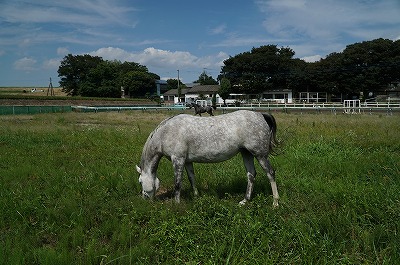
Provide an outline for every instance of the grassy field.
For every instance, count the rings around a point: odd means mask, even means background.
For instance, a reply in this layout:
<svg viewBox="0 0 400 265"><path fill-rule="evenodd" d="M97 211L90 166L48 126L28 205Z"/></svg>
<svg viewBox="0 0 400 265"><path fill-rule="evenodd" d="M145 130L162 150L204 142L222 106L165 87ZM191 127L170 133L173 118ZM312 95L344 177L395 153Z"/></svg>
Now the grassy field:
<svg viewBox="0 0 400 265"><path fill-rule="evenodd" d="M48 87L0 87L0 95L22 95L26 96L27 95L32 96L36 96L40 97L47 96L47 94L51 95L51 92ZM54 87L53 90L54 96L66 96L66 93L62 92L62 88L58 87ZM33 91L32 93L32 89L36 89Z"/></svg>
<svg viewBox="0 0 400 265"><path fill-rule="evenodd" d="M100 98L92 97L70 96L63 92L61 87L54 88L54 95L47 95L47 88L36 88L36 92L31 92L31 88L19 87L0 87L0 107L5 106L56 106L87 105L95 105L99 106L108 105L153 105L158 103L146 98L137 99L133 98ZM27 114L32 114L36 113L35 110L28 110L24 108L15 110L18 115L21 112ZM0 114L9 113L9 109L0 110Z"/></svg>
<svg viewBox="0 0 400 265"><path fill-rule="evenodd" d="M161 194L153 201L142 200L134 165L139 162L143 145L150 131L164 118L173 112L126 112L122 113L76 113L0 116L0 264L272 264L400 264L400 117L381 115L301 115L276 113L279 139L283 140L280 155L271 158L271 162L277 172L277 181L281 199L279 209L273 209L270 186L259 165L253 200L241 208L237 203L243 198L246 186L244 167L239 156L219 164L195 164L200 196L194 199L188 181L184 179L182 203L178 205L171 200L173 186L172 167L168 160L162 159L158 172L161 182Z"/></svg>

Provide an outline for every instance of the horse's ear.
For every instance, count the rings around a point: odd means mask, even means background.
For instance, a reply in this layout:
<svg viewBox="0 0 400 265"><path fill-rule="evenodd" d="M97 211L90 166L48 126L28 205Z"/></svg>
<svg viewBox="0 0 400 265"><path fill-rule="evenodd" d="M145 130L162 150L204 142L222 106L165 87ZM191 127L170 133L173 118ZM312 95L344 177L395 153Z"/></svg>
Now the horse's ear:
<svg viewBox="0 0 400 265"><path fill-rule="evenodd" d="M141 168L140 167L136 165L136 169L139 174L141 174Z"/></svg>

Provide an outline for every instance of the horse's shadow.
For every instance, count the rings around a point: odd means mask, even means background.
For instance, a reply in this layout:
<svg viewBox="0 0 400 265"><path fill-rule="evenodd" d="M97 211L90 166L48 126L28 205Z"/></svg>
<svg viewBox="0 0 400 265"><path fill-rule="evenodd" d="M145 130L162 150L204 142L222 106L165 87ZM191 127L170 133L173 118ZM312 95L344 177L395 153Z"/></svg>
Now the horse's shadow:
<svg viewBox="0 0 400 265"><path fill-rule="evenodd" d="M199 196L206 195L214 196L219 199L229 198L236 197L240 197L244 195L246 191L247 183L246 178L235 178L228 182L221 185L210 186L208 185L198 185L197 187L199 194ZM262 180L261 179L255 181L254 185L253 196L260 194L271 195L272 193L268 181ZM168 201L174 199L174 187L160 187L156 194L156 199L162 201ZM188 200L192 200L196 198L190 186L181 188L181 198Z"/></svg>

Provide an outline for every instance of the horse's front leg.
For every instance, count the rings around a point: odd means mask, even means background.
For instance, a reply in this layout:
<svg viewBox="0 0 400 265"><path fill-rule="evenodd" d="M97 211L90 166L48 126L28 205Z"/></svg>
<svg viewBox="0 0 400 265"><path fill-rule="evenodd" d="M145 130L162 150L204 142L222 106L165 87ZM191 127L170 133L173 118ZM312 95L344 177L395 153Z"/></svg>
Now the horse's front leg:
<svg viewBox="0 0 400 265"><path fill-rule="evenodd" d="M190 182L194 193L194 196L196 196L198 195L198 191L195 184L195 176L194 172L193 163L191 162L187 162L185 165L186 171Z"/></svg>
<svg viewBox="0 0 400 265"><path fill-rule="evenodd" d="M185 159L180 157L172 156L171 159L173 165L174 171L174 175L175 185L174 190L175 200L178 204L180 201L180 195L182 180L182 175L185 163Z"/></svg>

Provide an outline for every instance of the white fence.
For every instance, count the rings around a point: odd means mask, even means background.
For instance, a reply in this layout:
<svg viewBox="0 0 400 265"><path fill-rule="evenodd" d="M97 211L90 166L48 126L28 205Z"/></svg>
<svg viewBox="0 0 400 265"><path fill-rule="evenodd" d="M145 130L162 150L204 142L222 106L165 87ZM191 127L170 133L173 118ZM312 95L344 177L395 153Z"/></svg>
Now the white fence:
<svg viewBox="0 0 400 265"><path fill-rule="evenodd" d="M350 112L348 107L338 103L326 103L314 104L300 103L284 104L270 103L264 104L258 103L260 104L242 104L239 106L217 106L217 110L222 110L222 113L243 109L258 111L279 111L287 113L289 112L306 113L318 113L329 112L333 114L346 113L354 114L358 113L362 114L385 113L388 115L392 115L396 113L400 114L400 103L383 104L375 105L369 105L361 104L357 107L352 107ZM154 105L155 106L72 106L72 111L83 112L91 112L114 111L137 110L148 111L153 110L157 111L166 110L177 110L183 111L189 108L187 106L181 105L158 106Z"/></svg>

